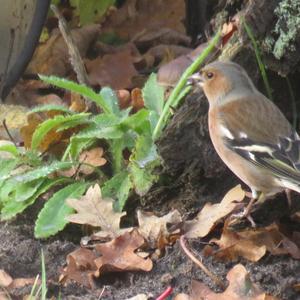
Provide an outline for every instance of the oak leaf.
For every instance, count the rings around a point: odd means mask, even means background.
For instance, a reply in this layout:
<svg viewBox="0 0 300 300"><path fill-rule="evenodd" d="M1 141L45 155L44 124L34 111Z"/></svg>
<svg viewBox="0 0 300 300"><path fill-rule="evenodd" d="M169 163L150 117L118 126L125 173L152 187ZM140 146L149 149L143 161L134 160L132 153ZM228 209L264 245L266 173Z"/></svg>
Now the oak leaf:
<svg viewBox="0 0 300 300"><path fill-rule="evenodd" d="M109 232L117 232L119 228L120 220L122 216L126 215L125 211L121 213L113 211L113 199L107 198L102 198L100 187L96 184L95 186L91 186L87 191L86 194L79 199L67 199L66 202L70 207L74 208L78 213L70 215L66 218L69 222L81 224L87 224L96 227L101 227L102 230Z"/></svg>
<svg viewBox="0 0 300 300"><path fill-rule="evenodd" d="M237 202L241 202L245 196L245 192L242 190L240 185L238 185L230 190L225 196L220 203L215 204L207 203L199 213L195 219L186 223L186 237L191 238L203 237L207 235L218 223L222 219L232 212L237 206Z"/></svg>
<svg viewBox="0 0 300 300"><path fill-rule="evenodd" d="M193 280L192 282L191 293L190 295L180 294L174 300L236 300L280 300L275 297L269 295L263 292L258 286L251 282L249 275L247 271L243 265L238 264L231 269L228 273L226 277L229 282L229 285L226 290L222 293L215 293L203 283Z"/></svg>

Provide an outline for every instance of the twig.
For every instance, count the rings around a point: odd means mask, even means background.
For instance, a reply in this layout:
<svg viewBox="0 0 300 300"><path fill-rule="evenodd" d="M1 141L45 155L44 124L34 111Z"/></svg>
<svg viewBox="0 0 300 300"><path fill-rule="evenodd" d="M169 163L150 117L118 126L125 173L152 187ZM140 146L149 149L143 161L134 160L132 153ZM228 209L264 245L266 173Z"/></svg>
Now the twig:
<svg viewBox="0 0 300 300"><path fill-rule="evenodd" d="M18 147L18 146L13 137L9 131L9 130L6 123L6 119L5 118L2 122L4 128L8 136L13 144L17 147Z"/></svg>
<svg viewBox="0 0 300 300"><path fill-rule="evenodd" d="M187 247L185 243L185 237L183 234L180 238L180 245L182 249L189 258L207 275L213 280L215 284L223 288L224 290L225 286L224 283L218 277L205 267L203 263L196 258L193 254Z"/></svg>
<svg viewBox="0 0 300 300"><path fill-rule="evenodd" d="M77 79L80 84L84 84L85 85L90 86L88 77L84 64L77 46L76 45L73 38L71 33L64 18L59 11L56 6L52 4L51 6L50 6L52 10L57 18L59 23L59 28L62 35L64 39L69 51L70 61L73 68L77 76ZM92 103L85 98L85 101L88 108L90 108L91 104Z"/></svg>
<svg viewBox="0 0 300 300"><path fill-rule="evenodd" d="M102 297L106 288L105 284L102 289L98 298L98 300L100 300Z"/></svg>
<svg viewBox="0 0 300 300"><path fill-rule="evenodd" d="M165 300L173 291L173 289L170 285L161 295L156 298L156 300Z"/></svg>

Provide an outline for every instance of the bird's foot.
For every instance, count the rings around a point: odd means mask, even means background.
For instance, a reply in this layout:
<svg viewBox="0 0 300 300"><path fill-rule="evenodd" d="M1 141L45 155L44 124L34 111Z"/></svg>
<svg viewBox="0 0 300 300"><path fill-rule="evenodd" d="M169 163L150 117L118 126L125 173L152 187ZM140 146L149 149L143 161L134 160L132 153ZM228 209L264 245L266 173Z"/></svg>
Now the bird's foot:
<svg viewBox="0 0 300 300"><path fill-rule="evenodd" d="M248 211L248 207L247 207L245 208L244 208L242 212L235 214L234 214L230 217L233 219L237 219L239 220L245 218L250 222L251 226L251 227L256 228L256 224L251 215L249 209Z"/></svg>

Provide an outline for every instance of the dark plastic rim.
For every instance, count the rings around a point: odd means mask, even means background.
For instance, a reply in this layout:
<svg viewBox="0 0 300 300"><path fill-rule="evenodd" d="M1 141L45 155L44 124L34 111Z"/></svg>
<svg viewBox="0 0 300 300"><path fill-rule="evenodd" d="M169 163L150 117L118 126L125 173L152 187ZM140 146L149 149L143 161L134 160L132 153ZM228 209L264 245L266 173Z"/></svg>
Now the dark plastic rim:
<svg viewBox="0 0 300 300"><path fill-rule="evenodd" d="M22 49L15 63L8 73L3 87L1 97L3 101L15 85L25 70L33 54L37 44L45 21L51 0L37 0L35 10L31 24Z"/></svg>

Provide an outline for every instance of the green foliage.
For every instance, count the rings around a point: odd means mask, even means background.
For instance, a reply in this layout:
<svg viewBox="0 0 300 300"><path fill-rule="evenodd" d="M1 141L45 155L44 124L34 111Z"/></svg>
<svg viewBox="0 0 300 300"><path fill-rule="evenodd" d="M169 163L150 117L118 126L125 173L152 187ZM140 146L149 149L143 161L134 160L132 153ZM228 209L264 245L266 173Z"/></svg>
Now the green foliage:
<svg viewBox="0 0 300 300"><path fill-rule="evenodd" d="M253 34L252 30L248 24L246 22L244 18L242 18L242 24L243 24L247 34L249 37L253 46L256 58L260 71L262 78L264 82L265 88L268 96L270 100L273 100L271 87L270 86L268 78L266 72L264 64L262 60L260 51L257 43Z"/></svg>
<svg viewBox="0 0 300 300"><path fill-rule="evenodd" d="M87 187L87 184L83 182L75 182L61 189L52 196L46 203L44 207L40 212L37 219L35 229L35 238L41 238L48 237L62 230L68 222L66 221L65 217L73 213L74 211L73 209L65 204L65 200L69 198L79 198L85 191Z"/></svg>
<svg viewBox="0 0 300 300"><path fill-rule="evenodd" d="M36 130L35 131L32 138L31 148L32 150L36 150L46 135L50 130L56 129L56 131L60 131L65 130L69 128L75 127L81 124L85 124L87 121L87 116L90 114L82 113L80 114L76 114L67 116L59 115L51 119L49 119L40 124Z"/></svg>
<svg viewBox="0 0 300 300"><path fill-rule="evenodd" d="M70 0L70 4L74 7L75 7L77 15L79 15L81 25L90 24L88 23L93 23L100 20L110 6L112 6L115 2L115 0L100 0L102 1L96 0Z"/></svg>
<svg viewBox="0 0 300 300"><path fill-rule="evenodd" d="M100 112L94 115L87 113L75 113L62 106L50 105L35 108L33 112L55 111L61 113L40 123L32 135L31 148L26 151L11 144L0 146L0 152L7 152L10 158L0 159L0 202L1 220L7 220L13 218L38 200L46 191L50 196L39 213L35 226L35 237L40 238L45 238L55 234L64 228L67 223L65 217L72 213L72 209L65 204L66 198L78 198L82 196L88 187L96 182L100 184L103 196L112 198L116 200L114 207L120 211L124 209L127 200L133 192L141 196L145 195L158 179L155 169L161 162L156 148L155 141L160 135L170 115L170 107L176 107L190 89L185 86L187 77L194 71L213 48L218 39L219 33L203 53L189 69L185 72L165 104L164 99L164 90L158 85L156 75L152 73L142 92L146 107L132 114L131 108L120 110L117 96L112 89L105 87L98 93L87 87L68 80L52 77L39 76L42 80L57 87L69 90L82 96L95 103ZM39 146L52 132L64 131L74 127L63 154L51 153L50 148L43 153L39 153ZM95 146L104 148L105 157L108 162L104 172L93 165L81 161L81 152ZM91 172L84 173L79 170L87 164L93 167ZM55 187L55 194L51 189Z"/></svg>
<svg viewBox="0 0 300 300"><path fill-rule="evenodd" d="M155 142L159 138L161 133L167 122L170 116L170 107L176 108L183 96L183 95L188 93L191 87L186 87L187 78L192 75L199 67L203 62L207 56L211 53L218 42L220 38L221 32L219 31L199 56L185 71L178 82L168 98L164 106L161 114L153 131L152 137Z"/></svg>

